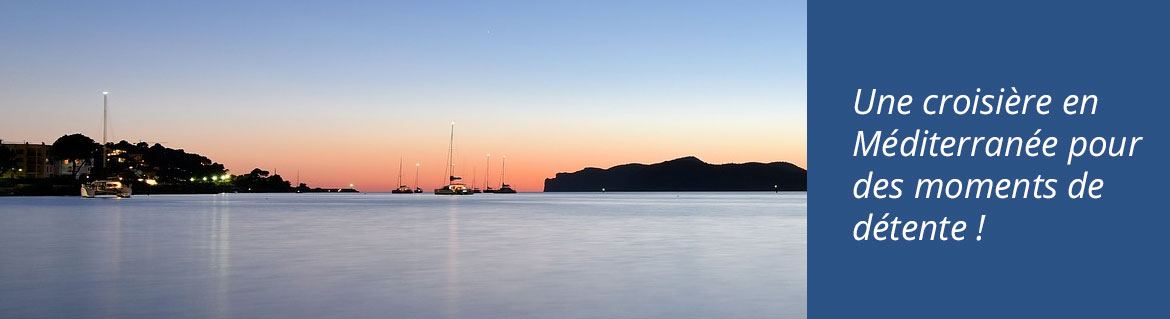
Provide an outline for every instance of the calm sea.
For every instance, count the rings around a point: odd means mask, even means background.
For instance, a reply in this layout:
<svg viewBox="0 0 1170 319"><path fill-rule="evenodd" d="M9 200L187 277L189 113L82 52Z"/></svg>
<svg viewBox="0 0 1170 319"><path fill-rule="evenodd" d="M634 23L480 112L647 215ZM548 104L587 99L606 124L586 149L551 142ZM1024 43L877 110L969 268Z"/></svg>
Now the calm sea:
<svg viewBox="0 0 1170 319"><path fill-rule="evenodd" d="M9 318L366 318L773 318L806 316L806 197L804 193L601 193L531 194L444 197L427 194L308 194L138 195L128 200L69 197L0 197L0 317Z"/></svg>

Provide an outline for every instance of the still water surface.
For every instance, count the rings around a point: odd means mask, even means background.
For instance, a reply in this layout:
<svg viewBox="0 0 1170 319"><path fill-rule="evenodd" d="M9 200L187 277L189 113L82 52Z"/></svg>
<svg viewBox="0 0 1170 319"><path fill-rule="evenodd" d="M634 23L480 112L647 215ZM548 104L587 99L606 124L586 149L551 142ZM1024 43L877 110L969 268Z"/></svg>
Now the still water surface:
<svg viewBox="0 0 1170 319"><path fill-rule="evenodd" d="M108 318L357 318L774 318L806 316L806 195L802 193L582 193L578 194L483 194L455 197L377 194L256 194L137 196L129 200L62 197L0 197L0 317Z"/></svg>

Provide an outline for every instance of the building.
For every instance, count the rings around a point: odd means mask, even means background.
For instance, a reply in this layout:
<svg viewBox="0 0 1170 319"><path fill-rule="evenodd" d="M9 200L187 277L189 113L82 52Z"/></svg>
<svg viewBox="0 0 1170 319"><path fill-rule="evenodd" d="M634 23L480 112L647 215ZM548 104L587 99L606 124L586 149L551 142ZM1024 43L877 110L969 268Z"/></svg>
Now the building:
<svg viewBox="0 0 1170 319"><path fill-rule="evenodd" d="M2 144L2 146L15 153L15 168L11 171L4 173L0 177L9 178L47 178L57 175L58 170L55 163L50 160L50 155L51 145L39 144L31 144L26 142L22 144Z"/></svg>

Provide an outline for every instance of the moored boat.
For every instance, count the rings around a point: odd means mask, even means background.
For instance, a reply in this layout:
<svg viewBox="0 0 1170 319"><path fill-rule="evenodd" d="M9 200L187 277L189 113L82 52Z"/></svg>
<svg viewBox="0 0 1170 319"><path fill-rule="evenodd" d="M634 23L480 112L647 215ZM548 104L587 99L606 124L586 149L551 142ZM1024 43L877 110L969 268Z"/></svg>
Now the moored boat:
<svg viewBox="0 0 1170 319"><path fill-rule="evenodd" d="M513 194L517 192L509 186L505 181L506 173L506 160L507 158L505 154L503 157L501 169L501 187L493 191L493 193L500 194Z"/></svg>
<svg viewBox="0 0 1170 319"><path fill-rule="evenodd" d="M99 195L113 195L119 198L130 198L132 193L132 189L130 185L123 184L120 179L103 179L81 184L80 191L83 198L93 198ZM102 122L103 126L102 145L102 171L107 170L108 164L107 137L108 99L108 92L103 92L103 118Z"/></svg>
<svg viewBox="0 0 1170 319"><path fill-rule="evenodd" d="M113 195L119 198L130 198L132 194L132 189L130 185L126 185L118 180L98 180L81 185L81 196L87 198L93 198L99 195Z"/></svg>
<svg viewBox="0 0 1170 319"><path fill-rule="evenodd" d="M402 183L402 159L400 158L398 179L397 180L398 187L390 192L396 194L413 194L414 190L407 186ZM417 175L417 168L416 173Z"/></svg>
<svg viewBox="0 0 1170 319"><path fill-rule="evenodd" d="M462 177L455 176L453 157L454 121L451 124L451 132L450 137L447 163L447 167L444 175L446 175L448 184L434 190L434 194L439 195L469 195L474 194L468 186L460 182Z"/></svg>

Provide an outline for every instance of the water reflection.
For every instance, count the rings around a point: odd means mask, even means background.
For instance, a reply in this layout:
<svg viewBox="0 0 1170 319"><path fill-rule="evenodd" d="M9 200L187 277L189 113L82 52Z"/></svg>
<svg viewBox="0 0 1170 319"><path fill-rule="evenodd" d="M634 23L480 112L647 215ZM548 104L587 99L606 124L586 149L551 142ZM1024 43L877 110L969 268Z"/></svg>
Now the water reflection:
<svg viewBox="0 0 1170 319"><path fill-rule="evenodd" d="M799 318L805 315L806 268L805 201L804 195L740 194L519 194L512 196L479 195L466 197L364 195L231 195L143 196L121 201L54 198L0 198L0 317L239 318L268 317L393 318Z"/></svg>
<svg viewBox="0 0 1170 319"><path fill-rule="evenodd" d="M446 268L446 283L444 291L445 298L444 311L446 318L459 318L459 297L460 293L459 284L459 227L458 222L459 214L457 205L453 202L448 206L447 213L447 256L445 264Z"/></svg>
<svg viewBox="0 0 1170 319"><path fill-rule="evenodd" d="M121 282L123 278L122 265L124 258L123 251L124 247L123 242L123 223L122 219L123 211L122 203L115 200L108 214L102 214L100 218L104 218L103 229L100 233L102 240L101 249L97 250L98 265L103 268L97 272L96 280ZM104 285L94 290L95 294L96 304L106 306L97 308L103 311L103 315L107 317L114 317L121 313L121 292L116 285Z"/></svg>
<svg viewBox="0 0 1170 319"><path fill-rule="evenodd" d="M215 311L216 317L223 318L230 317L230 298L231 242L231 231L230 227L231 215L231 202L227 195L216 195L212 208L210 216L210 229L206 232L211 249L208 249L208 260L212 263L210 268L214 270L216 275Z"/></svg>

